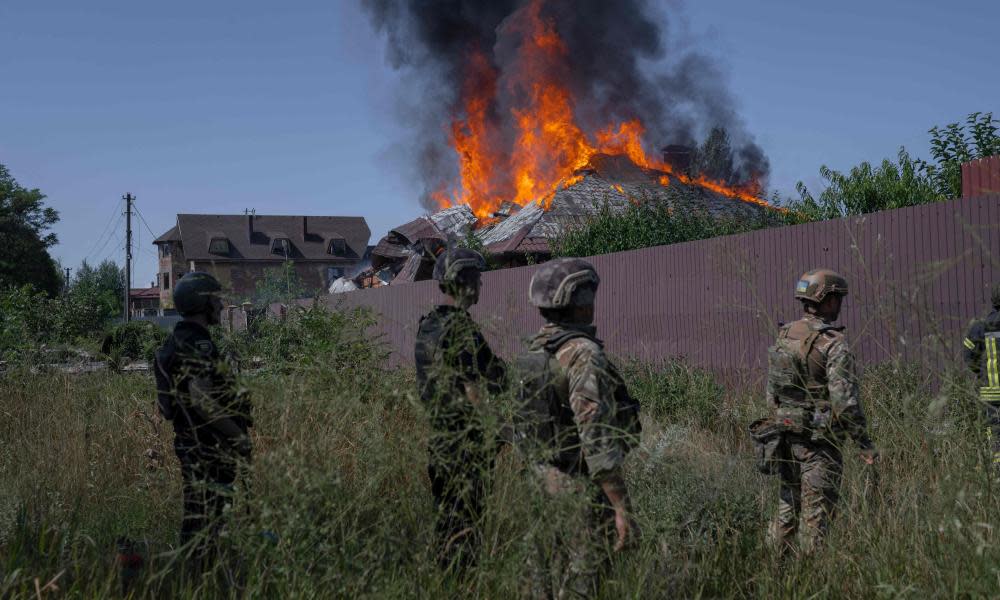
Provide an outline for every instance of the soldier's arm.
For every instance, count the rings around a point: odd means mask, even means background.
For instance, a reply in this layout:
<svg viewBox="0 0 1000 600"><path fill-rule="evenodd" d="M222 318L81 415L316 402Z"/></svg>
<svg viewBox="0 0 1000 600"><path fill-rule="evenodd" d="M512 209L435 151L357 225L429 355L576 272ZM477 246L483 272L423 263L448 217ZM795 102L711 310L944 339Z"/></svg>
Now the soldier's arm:
<svg viewBox="0 0 1000 600"><path fill-rule="evenodd" d="M872 448L873 444L868 434L867 422L860 399L860 385L854 356L845 340L841 337L832 343L827 357L826 368L829 394L833 419L838 428L847 433L862 449Z"/></svg>
<svg viewBox="0 0 1000 600"><path fill-rule="evenodd" d="M227 439L235 441L239 441L246 437L238 423L218 401L217 392L215 384L209 376L192 377L188 386L191 396L191 405L189 409L197 414L205 424Z"/></svg>
<svg viewBox="0 0 1000 600"><path fill-rule="evenodd" d="M609 403L610 390L607 380L606 360L600 347L592 341L580 338L566 343L555 356L566 373L569 385L569 401L580 436L583 454L592 478L598 482L611 478L619 477L625 456L619 433L615 429Z"/></svg>
<svg viewBox="0 0 1000 600"><path fill-rule="evenodd" d="M984 324L980 321L976 321L970 328L962 342L963 346L963 359L967 367L977 376L980 374L981 366L981 358L985 347L984 336Z"/></svg>

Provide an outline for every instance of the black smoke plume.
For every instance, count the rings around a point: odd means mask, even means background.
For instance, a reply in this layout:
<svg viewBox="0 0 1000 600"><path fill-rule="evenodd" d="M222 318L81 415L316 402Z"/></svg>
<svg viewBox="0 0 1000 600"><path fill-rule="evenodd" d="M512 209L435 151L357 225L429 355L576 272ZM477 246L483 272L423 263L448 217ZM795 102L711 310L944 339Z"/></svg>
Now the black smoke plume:
<svg viewBox="0 0 1000 600"><path fill-rule="evenodd" d="M695 146L714 128L723 128L732 142L734 165L728 181L737 185L753 178L764 181L769 171L769 160L750 135L736 111L734 99L717 63L694 48L676 48L667 37L670 29L667 15L655 14L647 0L545 0L540 14L554 24L568 51L571 72L560 78L573 92L577 119L586 132L611 122L639 118L647 130L646 141L661 146L674 143ZM427 192L440 189L456 177L456 160L448 145L447 128L457 109L467 56L474 50L488 56L499 73L502 91L505 69L511 69L519 39L504 24L531 0L362 0L376 30L386 35L391 66L404 71L407 88L400 111L415 137L406 144Z"/></svg>

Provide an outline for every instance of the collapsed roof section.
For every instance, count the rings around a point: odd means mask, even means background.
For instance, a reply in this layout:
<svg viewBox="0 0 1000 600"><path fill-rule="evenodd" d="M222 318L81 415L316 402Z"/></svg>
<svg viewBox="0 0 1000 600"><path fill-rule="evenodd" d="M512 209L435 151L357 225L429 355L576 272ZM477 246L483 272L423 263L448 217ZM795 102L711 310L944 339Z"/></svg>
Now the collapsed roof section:
<svg viewBox="0 0 1000 600"><path fill-rule="evenodd" d="M584 225L605 207L619 213L632 204L654 203L673 207L705 211L715 216L733 218L756 218L769 208L728 197L691 183L684 183L662 171L640 168L624 155L596 155L587 167L577 172L573 183L557 191L545 208L537 202L521 207L506 202L490 220L479 221L467 205L456 206L422 217L391 230L372 251L372 268L359 274L357 281L365 276L371 281L388 281L392 284L430 279L433 268L433 256L452 239L464 239L472 232L487 252L504 264L522 264L530 258L543 261L552 255L548 242L570 229Z"/></svg>

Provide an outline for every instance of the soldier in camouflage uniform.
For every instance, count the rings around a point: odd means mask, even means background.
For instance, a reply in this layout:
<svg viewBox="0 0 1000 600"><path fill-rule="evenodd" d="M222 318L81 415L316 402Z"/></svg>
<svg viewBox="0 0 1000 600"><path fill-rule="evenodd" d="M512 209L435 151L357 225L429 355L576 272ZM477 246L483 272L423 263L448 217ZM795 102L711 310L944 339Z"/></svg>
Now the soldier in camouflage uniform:
<svg viewBox="0 0 1000 600"><path fill-rule="evenodd" d="M765 397L782 440L775 455L780 483L778 510L769 528L769 535L783 552L792 547L797 532L801 551L808 553L816 549L827 532L839 494L842 471L841 441L846 435L856 442L866 463L873 464L877 457L877 451L867 432L866 420L859 397L859 385L854 358L843 333L843 328L834 326L848 290L846 280L834 271L820 269L806 272L797 283L795 297L803 302L805 313L800 320L781 326L776 343L769 349L769 372Z"/></svg>
<svg viewBox="0 0 1000 600"><path fill-rule="evenodd" d="M979 389L979 398L983 404L984 415L986 420L986 434L994 467L1000 475L1000 353L1000 283L993 288L991 299L993 310L981 320L974 322L963 340L963 357L967 366L976 376Z"/></svg>
<svg viewBox="0 0 1000 600"><path fill-rule="evenodd" d="M637 404L630 398L622 377L605 354L592 323L599 278L592 265L581 259L557 259L544 264L530 281L530 300L547 322L530 341L529 351L519 359L518 370L523 417L517 436L543 486L546 495L554 502L572 493L590 500L570 531L561 531L556 548L539 548L531 566L535 596L592 595L596 589L598 571L609 550L620 551L638 534L631 516L630 501L622 470L626 455L637 442L640 431Z"/></svg>
<svg viewBox="0 0 1000 600"><path fill-rule="evenodd" d="M415 360L420 397L429 414L431 427L428 471L437 515L436 528L441 562L444 567L453 563L463 566L473 563L480 542L479 523L485 491L485 477L491 468L496 450L496 443L488 438L482 427L486 396L499 393L503 389L504 365L493 353L468 311L478 301L480 289L480 273L486 267L483 257L472 250L460 248L447 251L437 259L433 275L443 292L452 298L454 304L439 305L421 319L416 339Z"/></svg>
<svg viewBox="0 0 1000 600"><path fill-rule="evenodd" d="M213 550L222 522L222 516L237 476L238 466L251 460L251 445L248 430L252 423L249 400L237 386L233 361L223 358L212 339L208 327L219 324L223 305L218 295L222 288L216 279L207 273L193 272L187 274L176 283L173 295L176 308L183 318L156 354L154 370L157 385L159 409L164 418L172 422L175 434L174 447L181 466L183 494L183 512L180 541L183 547L193 542L192 554L200 562Z"/></svg>

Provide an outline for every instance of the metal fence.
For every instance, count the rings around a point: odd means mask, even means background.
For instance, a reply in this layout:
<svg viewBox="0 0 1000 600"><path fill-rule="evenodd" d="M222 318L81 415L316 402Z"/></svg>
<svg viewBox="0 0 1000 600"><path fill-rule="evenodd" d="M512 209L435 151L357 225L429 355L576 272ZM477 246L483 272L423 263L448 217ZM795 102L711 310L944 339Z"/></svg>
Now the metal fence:
<svg viewBox="0 0 1000 600"><path fill-rule="evenodd" d="M860 359L871 364L897 357L939 365L954 359L968 321L988 308L990 285L1000 281L1000 195L910 207L858 217L756 231L739 235L591 257L602 279L596 307L597 332L613 355L652 361L677 357L720 372L761 372L778 323L796 319L802 310L791 294L799 275L812 267L832 267L848 276L851 288L841 320ZM511 356L543 322L527 301L528 283L537 266L484 273L481 302L472 310L493 346L502 355ZM368 306L381 315L377 328L393 351L392 359L395 364L412 364L414 335L421 315L443 300L435 282L427 281L352 292L329 297L326 302L343 307Z"/></svg>

